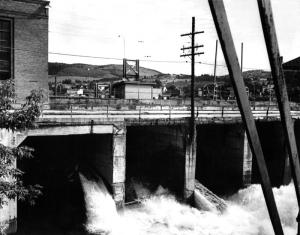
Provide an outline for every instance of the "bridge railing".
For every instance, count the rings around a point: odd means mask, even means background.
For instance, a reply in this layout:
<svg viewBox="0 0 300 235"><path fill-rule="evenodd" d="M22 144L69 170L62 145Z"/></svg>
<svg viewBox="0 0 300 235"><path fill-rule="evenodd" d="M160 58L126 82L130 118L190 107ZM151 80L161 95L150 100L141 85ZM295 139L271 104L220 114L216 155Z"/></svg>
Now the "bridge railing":
<svg viewBox="0 0 300 235"><path fill-rule="evenodd" d="M113 98L106 99L83 97L55 97L50 97L49 102L44 105L44 109L57 110L78 109L101 109L108 106L111 108L120 109L135 109L135 107L144 106L154 107L161 106L170 106L174 107L181 106L190 106L190 98L174 98L165 100L163 99L139 99L141 100L133 99L111 99ZM221 100L216 101L214 100L204 100L196 97L195 102L195 106L205 106L228 107L233 107L237 108L236 100L231 100L227 101ZM277 104L274 102L251 102L252 107L256 108L265 107L267 106L271 108L277 107ZM293 106L297 106L300 111L300 106L293 104Z"/></svg>
<svg viewBox="0 0 300 235"><path fill-rule="evenodd" d="M113 107L107 106L100 109L86 109L84 110L76 108L72 108L65 110L44 110L42 113L42 117L65 118L101 118L107 118L111 119L116 118L126 119L124 118L143 119L168 119L183 118L190 117L191 114L189 106L153 106L141 105L139 106L135 106L135 108L129 109L116 109ZM241 117L239 109L237 107L223 106L195 106L195 118L206 118L210 119L219 118L239 118ZM279 111L276 107L271 107L255 106L257 107L252 107L252 111L255 118L257 119L280 118ZM300 118L300 110L294 110L290 112L294 118Z"/></svg>
<svg viewBox="0 0 300 235"><path fill-rule="evenodd" d="M166 118L184 118L190 116L190 99L149 100L100 99L76 97L71 97L69 98L63 97L59 100L55 99L50 99L50 102L43 103L41 106L42 112L42 117L75 117L86 118L90 117L109 118L151 118L155 119ZM240 118L240 112L234 100L230 102L221 101L201 100L197 99L195 103L195 116L199 118ZM276 103L266 102L256 102L252 104L252 109L253 115L257 118L264 118L279 117L279 111ZM300 108L299 104L291 103L291 113L294 118L300 118Z"/></svg>

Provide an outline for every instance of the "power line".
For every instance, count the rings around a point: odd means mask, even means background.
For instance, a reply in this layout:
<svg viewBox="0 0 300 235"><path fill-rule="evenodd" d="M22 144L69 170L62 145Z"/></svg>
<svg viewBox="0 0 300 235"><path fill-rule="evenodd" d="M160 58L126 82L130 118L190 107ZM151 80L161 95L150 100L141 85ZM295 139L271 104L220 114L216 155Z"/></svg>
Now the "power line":
<svg viewBox="0 0 300 235"><path fill-rule="evenodd" d="M195 17L192 17L192 29L190 33L181 34L181 37L184 37L189 36L191 39L191 46L181 48L182 52L183 50L183 55L179 56L182 57L190 57L191 59L191 82L190 86L191 92L190 90L191 100L191 112L190 139L193 142L195 142L195 137L194 133L196 128L195 123L195 116L194 111L195 107L194 100L194 93L195 85L194 87L195 79L195 56L204 54L204 52L200 52L196 53L195 49L204 47L202 46L204 45L195 45L195 35L204 33L204 31L195 31ZM184 54L186 49L191 51L187 54Z"/></svg>
<svg viewBox="0 0 300 235"><path fill-rule="evenodd" d="M58 55L67 56L74 57L89 58L96 59L100 59L115 60L122 60L124 59L113 57L106 57L98 56L82 55L72 54L66 53L54 52L50 52L47 54Z"/></svg>
<svg viewBox="0 0 300 235"><path fill-rule="evenodd" d="M121 61L124 59L122 58L115 57L95 56L89 55L75 54L59 52L51 52L51 51L47 53L50 55L56 55L73 57L84 58L97 59L110 60L114 60ZM182 64L191 63L190 61L172 60L158 60L144 59L140 59L140 61L145 62L155 63L159 63ZM1 46L0 47L5 49L21 51L30 52L34 53L41 54L41 51L37 51L26 49L16 48ZM243 69L248 70L259 70L270 71L270 69L268 68L261 68L247 67L243 67ZM214 63L204 62L202 62L198 61L200 62L195 62L195 64L199 64L211 66L214 66ZM284 71L296 72L300 72L300 69L296 70L288 69L284 69ZM218 64L217 67L222 67L227 68L227 66L223 64Z"/></svg>

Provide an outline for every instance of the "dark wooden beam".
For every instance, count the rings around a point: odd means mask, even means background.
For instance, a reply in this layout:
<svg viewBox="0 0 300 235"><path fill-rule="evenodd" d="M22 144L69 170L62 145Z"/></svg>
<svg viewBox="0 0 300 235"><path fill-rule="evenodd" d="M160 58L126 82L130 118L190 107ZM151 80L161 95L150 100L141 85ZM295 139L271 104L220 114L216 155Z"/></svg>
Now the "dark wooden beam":
<svg viewBox="0 0 300 235"><path fill-rule="evenodd" d="M196 32L193 32L179 35L182 36L192 36L192 35L204 33L204 31L200 31Z"/></svg>
<svg viewBox="0 0 300 235"><path fill-rule="evenodd" d="M278 235L283 235L283 232L272 189L264 157L259 138L254 119L250 106L243 79L233 40L230 29L224 5L223 0L209 0L209 3L216 28L225 59L233 86L235 94L244 124L246 128L246 131L249 143L253 156L256 158L262 183L262 188L268 210L275 234Z"/></svg>
<svg viewBox="0 0 300 235"><path fill-rule="evenodd" d="M269 59L272 72L272 75L275 87L275 91L277 99L284 133L287 146L288 153L290 161L293 179L297 197L298 205L300 208L300 168L299 159L295 135L294 130L294 124L291 116L287 90L282 65L282 58L280 55L277 37L273 17L272 8L270 0L257 0L259 9L262 26L263 30Z"/></svg>
<svg viewBox="0 0 300 235"><path fill-rule="evenodd" d="M180 57L194 56L193 55L193 54L183 54L185 55L180 55ZM195 56L196 55L203 55L204 53L205 52L200 52L198 53L194 53Z"/></svg>

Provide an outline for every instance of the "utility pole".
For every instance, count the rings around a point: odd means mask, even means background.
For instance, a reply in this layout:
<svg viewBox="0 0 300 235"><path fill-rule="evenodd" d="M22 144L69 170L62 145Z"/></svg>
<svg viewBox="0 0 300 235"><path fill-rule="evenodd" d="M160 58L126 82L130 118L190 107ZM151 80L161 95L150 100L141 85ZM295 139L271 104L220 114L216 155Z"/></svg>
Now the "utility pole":
<svg viewBox="0 0 300 235"><path fill-rule="evenodd" d="M188 36L191 38L191 47L185 47L181 48L183 55L180 57L185 57L187 56L191 58L191 114L189 126L187 132L189 132L189 135L186 135L185 142L186 146L185 169L184 193L184 197L187 202L192 202L193 198L193 193L195 188L195 184L194 179L195 179L196 157L196 134L197 136L195 121L194 89L195 69L195 56L198 55L205 54L202 52L195 52L195 49L203 47L203 45L195 45L195 35L197 34L204 33L204 31L195 32L195 17L192 17L192 29L191 33L184 34L180 35L183 37ZM190 51L184 55L185 49L186 50Z"/></svg>
<svg viewBox="0 0 300 235"><path fill-rule="evenodd" d="M195 111L194 98L194 90L195 70L195 56L204 54L204 52L195 52L195 49L203 47L203 45L195 45L195 35L198 34L204 33L204 31L201 31L195 32L195 17L192 17L192 32L190 33L182 34L181 37L183 37L187 36L191 37L191 46L189 47L184 47L180 49L183 51L183 54L185 50L191 50L191 52L190 53L181 55L180 57L190 57L191 59L191 119L190 136L191 140L193 140L195 133L194 134L195 128L195 114L194 109Z"/></svg>
<svg viewBox="0 0 300 235"><path fill-rule="evenodd" d="M214 87L213 96L213 100L216 98L217 99L216 89L217 85L216 78L216 74L217 60L218 44L218 40L216 40L215 56L214 71Z"/></svg>
<svg viewBox="0 0 300 235"><path fill-rule="evenodd" d="M243 41L241 44L241 72L243 72Z"/></svg>

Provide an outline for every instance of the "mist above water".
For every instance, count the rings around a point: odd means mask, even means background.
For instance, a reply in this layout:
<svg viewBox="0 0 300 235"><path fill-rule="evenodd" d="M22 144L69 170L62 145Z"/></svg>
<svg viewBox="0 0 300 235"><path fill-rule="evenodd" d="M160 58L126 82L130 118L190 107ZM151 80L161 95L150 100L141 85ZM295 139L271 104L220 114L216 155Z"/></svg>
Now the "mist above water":
<svg viewBox="0 0 300 235"><path fill-rule="evenodd" d="M87 206L88 220L85 226L90 232L100 234L125 235L148 235L152 234L177 235L230 235L238 235L242 234L249 235L268 235L274 234L264 200L260 185L253 185L226 199L228 206L226 211L222 214L216 210L206 211L202 211L180 203L171 195L166 195L166 191L161 195L155 195L143 201L139 207L125 209L121 212L117 213L115 205L111 197L104 186L103 182L92 182L81 176ZM294 187L291 183L289 186L284 186L278 189L273 189L285 234L296 234L296 227L297 205Z"/></svg>

